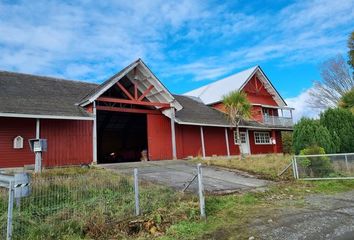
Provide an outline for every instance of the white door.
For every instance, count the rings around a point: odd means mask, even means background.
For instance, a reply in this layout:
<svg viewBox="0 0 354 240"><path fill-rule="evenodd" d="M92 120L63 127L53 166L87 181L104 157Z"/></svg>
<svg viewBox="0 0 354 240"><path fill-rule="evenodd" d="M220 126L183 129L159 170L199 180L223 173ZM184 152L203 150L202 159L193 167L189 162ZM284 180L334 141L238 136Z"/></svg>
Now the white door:
<svg viewBox="0 0 354 240"><path fill-rule="evenodd" d="M250 150L249 141L248 133L247 131L245 132L240 132L240 138L242 153L245 154L250 154Z"/></svg>

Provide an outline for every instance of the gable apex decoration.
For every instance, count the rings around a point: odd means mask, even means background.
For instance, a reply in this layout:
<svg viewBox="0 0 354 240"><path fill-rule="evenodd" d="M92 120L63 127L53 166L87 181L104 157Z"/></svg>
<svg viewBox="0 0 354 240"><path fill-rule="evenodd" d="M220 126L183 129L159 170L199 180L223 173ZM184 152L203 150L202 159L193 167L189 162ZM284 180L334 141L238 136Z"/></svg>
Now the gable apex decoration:
<svg viewBox="0 0 354 240"><path fill-rule="evenodd" d="M103 83L82 99L78 105L83 107L95 101L104 93L109 89L116 84L119 86L119 81L125 76L134 83L137 83L137 90L144 94L138 100L145 98L152 102L168 103L178 111L183 108L181 104L177 102L177 101L169 91L159 80L152 72L140 58L133 62L119 72Z"/></svg>
<svg viewBox="0 0 354 240"><path fill-rule="evenodd" d="M232 90L242 90L252 78L255 74L264 85L266 90L272 95L274 100L277 102L278 106L287 106L284 100L277 91L263 71L260 66L257 65L222 79L193 90L189 92L184 93L185 96L197 97L197 98L201 99L204 104L209 105L221 102L222 97L228 93Z"/></svg>

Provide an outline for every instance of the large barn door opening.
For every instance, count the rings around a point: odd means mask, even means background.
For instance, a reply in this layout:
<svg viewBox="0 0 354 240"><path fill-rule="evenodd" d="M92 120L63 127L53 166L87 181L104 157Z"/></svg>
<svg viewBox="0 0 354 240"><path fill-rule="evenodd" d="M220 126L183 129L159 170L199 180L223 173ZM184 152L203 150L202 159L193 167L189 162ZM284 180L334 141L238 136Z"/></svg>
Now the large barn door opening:
<svg viewBox="0 0 354 240"><path fill-rule="evenodd" d="M141 161L142 151L147 150L148 145L147 140L147 119L146 114L144 114L103 111L98 111L97 118L97 134L98 144L97 148L98 152L98 163L111 163L128 162Z"/></svg>

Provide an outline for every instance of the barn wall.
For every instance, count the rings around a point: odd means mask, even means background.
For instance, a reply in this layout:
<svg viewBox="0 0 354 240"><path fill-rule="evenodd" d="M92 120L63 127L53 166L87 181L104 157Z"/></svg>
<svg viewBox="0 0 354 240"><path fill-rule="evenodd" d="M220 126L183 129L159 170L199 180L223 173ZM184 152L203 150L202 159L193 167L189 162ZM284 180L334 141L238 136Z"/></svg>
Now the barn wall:
<svg viewBox="0 0 354 240"><path fill-rule="evenodd" d="M43 166L48 167L68 165L72 165L87 164L91 163L93 159L92 154L92 121L66 120L41 120L40 134L41 138L47 139L48 147L48 151L43 154Z"/></svg>
<svg viewBox="0 0 354 240"><path fill-rule="evenodd" d="M256 154L275 153L281 153L282 151L282 147L281 132L279 131L275 131L276 145L275 147L273 144L255 144L254 135L254 131L249 130L249 137L251 152L251 154ZM272 132L270 130L270 136L272 136ZM258 131L257 129L256 133Z"/></svg>
<svg viewBox="0 0 354 240"><path fill-rule="evenodd" d="M234 133L235 129L228 129L229 146L230 148L230 155L239 155L240 153L238 145L235 144L234 135ZM240 129L240 131L245 131L244 129Z"/></svg>
<svg viewBox="0 0 354 240"><path fill-rule="evenodd" d="M150 160L159 160L172 159L172 154L171 131L171 124L169 118L161 114L147 114L147 121L148 143L148 152Z"/></svg>
<svg viewBox="0 0 354 240"><path fill-rule="evenodd" d="M200 126L180 125L176 124L176 134L177 154L177 158L181 159L190 156L196 157L198 156L202 156L201 138L200 131Z"/></svg>
<svg viewBox="0 0 354 240"><path fill-rule="evenodd" d="M223 156L227 155L226 141L225 136L224 128L220 127L203 127L204 133L204 139L206 156L210 156L214 155Z"/></svg>
<svg viewBox="0 0 354 240"><path fill-rule="evenodd" d="M256 104L260 104L276 106L278 105L275 101L272 96L264 87L262 82L255 76L253 76L251 80L243 87L243 91L246 93L248 98L251 103Z"/></svg>
<svg viewBox="0 0 354 240"><path fill-rule="evenodd" d="M14 118L10 118L0 117L0 153L0 167L21 167L28 164L34 164L34 154L30 150L28 140L35 137L36 122L34 119ZM17 136L21 136L24 138L23 149L13 149L13 139Z"/></svg>

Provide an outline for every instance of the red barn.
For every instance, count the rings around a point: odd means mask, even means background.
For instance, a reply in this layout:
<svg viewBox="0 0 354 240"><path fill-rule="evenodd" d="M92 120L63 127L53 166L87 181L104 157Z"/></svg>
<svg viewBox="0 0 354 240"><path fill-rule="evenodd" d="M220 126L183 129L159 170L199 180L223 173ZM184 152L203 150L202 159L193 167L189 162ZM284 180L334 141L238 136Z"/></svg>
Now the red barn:
<svg viewBox="0 0 354 240"><path fill-rule="evenodd" d="M282 152L281 131L292 131L292 117L278 116L285 111L291 111L269 80L258 66L213 83L183 95L172 95L156 77L140 58L100 85L90 83L8 72L0 72L0 167L18 167L29 164L34 164L34 154L30 152L28 138L46 138L48 143L48 151L43 154L43 163L44 167L98 163L139 161L143 150L147 151L149 160L180 159L192 156L227 156L239 154L238 144L235 140L234 132L223 112L221 96L231 90L238 89L246 92L253 106L253 119L241 123L241 146L244 153L251 154Z"/></svg>

